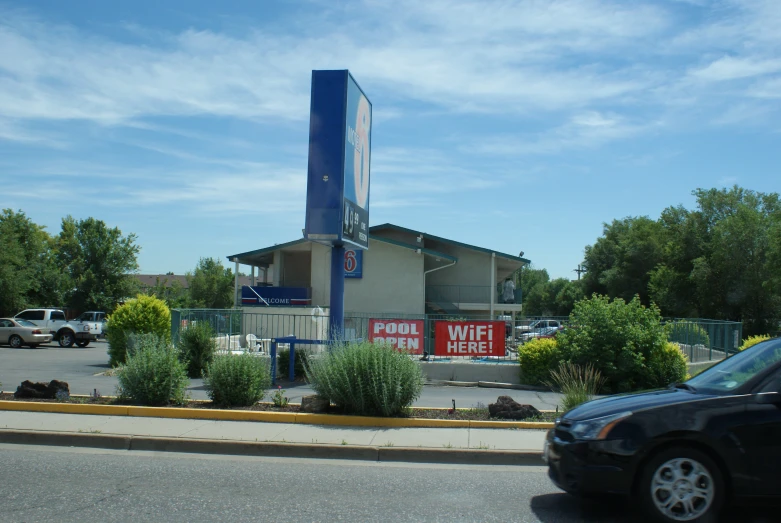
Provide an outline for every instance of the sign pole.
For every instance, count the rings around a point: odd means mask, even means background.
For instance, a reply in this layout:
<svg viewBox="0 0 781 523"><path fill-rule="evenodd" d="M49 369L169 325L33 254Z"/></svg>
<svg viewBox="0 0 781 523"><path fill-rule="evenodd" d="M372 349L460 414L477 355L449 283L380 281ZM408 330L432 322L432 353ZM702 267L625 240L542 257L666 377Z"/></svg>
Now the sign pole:
<svg viewBox="0 0 781 523"><path fill-rule="evenodd" d="M337 341L342 339L344 330L344 304L345 256L345 247L342 245L334 245L331 250L331 270L330 293L330 304L329 341Z"/></svg>

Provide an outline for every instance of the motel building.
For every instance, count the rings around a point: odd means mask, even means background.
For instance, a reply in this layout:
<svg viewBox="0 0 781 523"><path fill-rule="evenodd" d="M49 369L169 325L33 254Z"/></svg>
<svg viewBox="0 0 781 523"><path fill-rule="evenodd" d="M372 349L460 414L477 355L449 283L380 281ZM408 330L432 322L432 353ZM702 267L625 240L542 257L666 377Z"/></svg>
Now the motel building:
<svg viewBox="0 0 781 523"><path fill-rule="evenodd" d="M515 290L513 303L502 303L502 283L530 262L524 258L389 224L370 227L368 251L346 251L344 300L345 336L379 338L416 352L422 352L421 339L423 329L431 329L428 337L434 334L434 319L446 318L512 320L522 311L520 291ZM294 241L228 256L236 266L236 306L241 308L247 320L242 328L242 340L248 333L266 339L290 335L303 339L327 339L331 255L329 247L304 239ZM481 346L489 337L503 337L504 331L473 329L450 333L462 340L461 355L482 353ZM251 273L251 285L239 285L238 270ZM371 336L368 326L373 321Z"/></svg>

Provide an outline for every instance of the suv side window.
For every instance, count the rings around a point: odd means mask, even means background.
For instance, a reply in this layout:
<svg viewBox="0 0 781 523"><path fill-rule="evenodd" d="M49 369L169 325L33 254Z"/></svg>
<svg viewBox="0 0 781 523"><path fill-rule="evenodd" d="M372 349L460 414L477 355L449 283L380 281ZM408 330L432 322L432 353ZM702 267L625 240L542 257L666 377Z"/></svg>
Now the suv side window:
<svg viewBox="0 0 781 523"><path fill-rule="evenodd" d="M52 311L50 317L51 321L66 321L65 314L61 311Z"/></svg>
<svg viewBox="0 0 781 523"><path fill-rule="evenodd" d="M18 318L22 319L35 321L36 320L40 321L44 319L45 315L45 311L39 310L30 310L24 312L17 316Z"/></svg>

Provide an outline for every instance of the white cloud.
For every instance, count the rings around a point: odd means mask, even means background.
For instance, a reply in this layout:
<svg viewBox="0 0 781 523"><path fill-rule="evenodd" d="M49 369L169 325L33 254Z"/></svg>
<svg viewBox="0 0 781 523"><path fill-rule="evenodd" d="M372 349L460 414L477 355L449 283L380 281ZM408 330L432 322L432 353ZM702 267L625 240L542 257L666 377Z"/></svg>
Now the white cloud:
<svg viewBox="0 0 781 523"><path fill-rule="evenodd" d="M781 71L781 59L777 59L759 60L750 58L724 57L710 63L706 66L698 69L693 70L690 74L695 78L706 81L724 81L754 77L775 73Z"/></svg>

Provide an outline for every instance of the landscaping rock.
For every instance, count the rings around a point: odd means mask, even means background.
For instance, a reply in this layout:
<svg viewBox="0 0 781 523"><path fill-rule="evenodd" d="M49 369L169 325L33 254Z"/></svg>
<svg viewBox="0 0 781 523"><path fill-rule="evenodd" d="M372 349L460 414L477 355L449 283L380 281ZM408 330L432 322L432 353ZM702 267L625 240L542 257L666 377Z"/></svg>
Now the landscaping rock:
<svg viewBox="0 0 781 523"><path fill-rule="evenodd" d="M496 403L489 404L488 409L491 417L496 418L518 420L526 419L531 417L540 416L540 411L531 405L520 404L515 401L509 396L500 396Z"/></svg>
<svg viewBox="0 0 781 523"><path fill-rule="evenodd" d="M25 379L17 389L13 396L16 398L51 399L59 399L58 396L67 398L70 396L68 383L55 380L53 380L47 384L42 382L35 383Z"/></svg>
<svg viewBox="0 0 781 523"><path fill-rule="evenodd" d="M301 411L308 413L321 413L326 412L330 404L329 400L320 397L316 395L310 395L308 396L303 396L301 403Z"/></svg>

